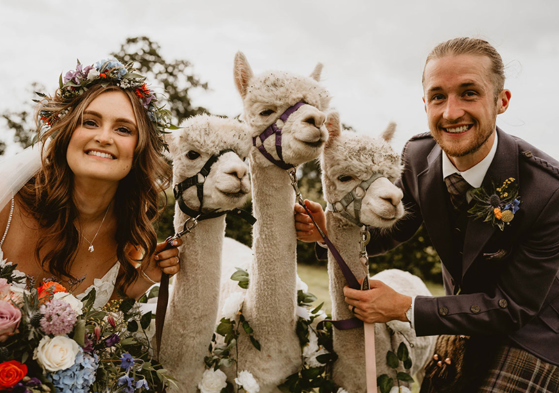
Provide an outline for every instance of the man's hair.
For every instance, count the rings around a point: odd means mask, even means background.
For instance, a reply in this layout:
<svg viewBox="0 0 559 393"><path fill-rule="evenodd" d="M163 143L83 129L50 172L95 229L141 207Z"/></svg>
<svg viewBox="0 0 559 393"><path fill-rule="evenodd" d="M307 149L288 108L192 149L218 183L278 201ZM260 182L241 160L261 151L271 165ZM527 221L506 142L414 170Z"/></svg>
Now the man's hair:
<svg viewBox="0 0 559 393"><path fill-rule="evenodd" d="M447 56L455 56L465 54L484 56L488 57L491 61L490 76L493 81L495 98L497 98L499 93L503 90L505 81L504 66L501 56L493 46L486 41L481 39L466 37L458 37L438 44L428 55L424 67L422 79L422 83L424 83L425 75L425 68L430 60L437 59Z"/></svg>

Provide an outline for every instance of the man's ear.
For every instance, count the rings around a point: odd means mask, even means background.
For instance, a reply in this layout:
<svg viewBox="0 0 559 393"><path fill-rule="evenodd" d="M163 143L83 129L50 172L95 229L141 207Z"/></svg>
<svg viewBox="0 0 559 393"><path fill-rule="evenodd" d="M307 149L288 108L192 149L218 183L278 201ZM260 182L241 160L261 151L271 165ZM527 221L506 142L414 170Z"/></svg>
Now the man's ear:
<svg viewBox="0 0 559 393"><path fill-rule="evenodd" d="M422 97L422 98L424 105L424 109L427 114L427 107L425 99L425 97Z"/></svg>
<svg viewBox="0 0 559 393"><path fill-rule="evenodd" d="M497 102L498 108L498 114L501 114L505 112L508 108L510 102L511 96L511 91L507 89L503 89L499 94Z"/></svg>

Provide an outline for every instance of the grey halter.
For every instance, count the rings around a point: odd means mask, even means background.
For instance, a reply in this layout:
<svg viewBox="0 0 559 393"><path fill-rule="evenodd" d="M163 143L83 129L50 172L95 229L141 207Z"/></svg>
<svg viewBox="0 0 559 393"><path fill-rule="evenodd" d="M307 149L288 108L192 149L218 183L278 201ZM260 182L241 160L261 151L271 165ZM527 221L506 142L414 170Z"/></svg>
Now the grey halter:
<svg viewBox="0 0 559 393"><path fill-rule="evenodd" d="M349 221L358 226L362 226L363 225L360 220L360 214L362 201L368 189L373 182L378 179L385 176L378 172L373 174L370 178L362 182L340 200L332 203L327 202L327 209L340 214ZM353 202L353 215L349 213L347 208Z"/></svg>

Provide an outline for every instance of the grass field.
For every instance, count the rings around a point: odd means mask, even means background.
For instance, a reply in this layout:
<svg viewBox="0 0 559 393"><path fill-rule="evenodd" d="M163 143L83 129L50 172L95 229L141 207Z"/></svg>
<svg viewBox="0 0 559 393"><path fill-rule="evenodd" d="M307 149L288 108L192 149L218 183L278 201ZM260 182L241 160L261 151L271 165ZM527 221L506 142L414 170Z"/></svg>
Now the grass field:
<svg viewBox="0 0 559 393"><path fill-rule="evenodd" d="M298 267L298 273L300 277L309 287L309 292L313 293L318 298L316 305L324 302L324 310L327 314L331 312L331 303L328 288L328 280L327 267L299 264ZM435 296L440 296L445 294L442 285L428 282L426 284L431 293Z"/></svg>

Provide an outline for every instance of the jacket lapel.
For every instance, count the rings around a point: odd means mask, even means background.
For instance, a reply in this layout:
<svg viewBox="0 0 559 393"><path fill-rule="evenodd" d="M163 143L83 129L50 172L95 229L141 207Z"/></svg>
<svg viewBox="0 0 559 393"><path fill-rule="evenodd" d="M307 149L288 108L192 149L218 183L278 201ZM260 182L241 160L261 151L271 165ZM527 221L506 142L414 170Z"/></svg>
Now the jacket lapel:
<svg viewBox="0 0 559 393"><path fill-rule="evenodd" d="M452 248L451 226L450 219L448 215L445 184L442 178L442 171L441 148L436 144L427 158L428 165L426 169L418 175L418 180L419 202L425 226L433 244L445 266L451 275L456 278L460 277L460 267L452 263L454 254Z"/></svg>
<svg viewBox="0 0 559 393"><path fill-rule="evenodd" d="M519 158L519 154L517 144L513 138L498 128L497 127L498 139L498 144L495 156L482 183L482 187L489 189L493 182L499 187L507 178L513 177L518 184L519 180L518 176L519 170L518 166ZM468 220L468 224L465 236L464 244L462 268L462 278L476 258L482 251L483 248L494 233L500 229L497 227L493 227L491 223L480 220L474 220L471 216Z"/></svg>

